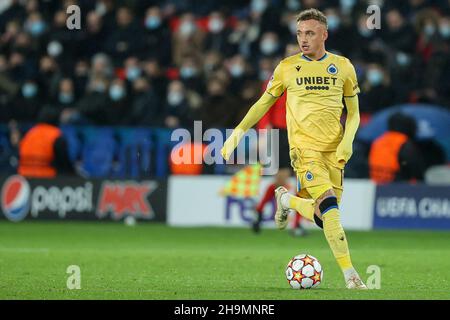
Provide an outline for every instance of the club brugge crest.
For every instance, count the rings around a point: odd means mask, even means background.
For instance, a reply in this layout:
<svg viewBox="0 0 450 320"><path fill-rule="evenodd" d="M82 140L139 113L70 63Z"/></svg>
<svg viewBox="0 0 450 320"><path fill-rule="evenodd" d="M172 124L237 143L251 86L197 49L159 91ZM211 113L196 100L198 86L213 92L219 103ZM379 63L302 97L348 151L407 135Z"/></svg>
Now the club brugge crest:
<svg viewBox="0 0 450 320"><path fill-rule="evenodd" d="M309 181L313 180L314 178L313 174L309 171L307 171L305 175L306 180Z"/></svg>
<svg viewBox="0 0 450 320"><path fill-rule="evenodd" d="M330 64L327 68L327 72L330 74L334 75L338 73L338 69L337 68L334 64Z"/></svg>
<svg viewBox="0 0 450 320"><path fill-rule="evenodd" d="M1 195L1 207L4 214L8 219L15 222L23 220L26 216L28 214L30 202L30 194L31 190L29 185L26 179L19 175L15 175L10 177L9 177L3 185Z"/></svg>

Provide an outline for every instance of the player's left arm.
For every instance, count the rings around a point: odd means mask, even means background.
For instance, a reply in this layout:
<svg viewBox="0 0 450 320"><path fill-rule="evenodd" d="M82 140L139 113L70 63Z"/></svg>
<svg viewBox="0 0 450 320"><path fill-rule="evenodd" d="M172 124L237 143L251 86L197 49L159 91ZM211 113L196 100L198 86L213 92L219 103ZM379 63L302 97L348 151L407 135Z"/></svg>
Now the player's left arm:
<svg viewBox="0 0 450 320"><path fill-rule="evenodd" d="M344 100L347 110L347 115L344 134L342 139L336 150L336 155L338 162L342 162L347 163L351 156L353 151L352 148L353 141L360 123L359 106L359 102L358 98L359 88L355 71L353 66L348 60L348 68L349 70L348 75L344 83Z"/></svg>

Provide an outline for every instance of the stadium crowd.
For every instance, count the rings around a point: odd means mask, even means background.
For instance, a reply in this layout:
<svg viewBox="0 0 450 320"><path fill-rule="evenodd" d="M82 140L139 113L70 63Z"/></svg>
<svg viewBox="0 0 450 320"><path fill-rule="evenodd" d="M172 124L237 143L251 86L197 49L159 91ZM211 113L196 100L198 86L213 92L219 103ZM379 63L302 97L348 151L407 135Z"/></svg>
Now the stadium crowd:
<svg viewBox="0 0 450 320"><path fill-rule="evenodd" d="M33 122L42 108L52 108L59 112L60 123L140 126L189 127L193 119L204 120L204 127L234 127L261 92L263 82L268 79L279 60L296 52L296 15L302 8L315 7L322 9L328 17L329 31L327 50L349 57L355 65L361 88L360 103L362 113L370 114L397 103L412 102L429 102L450 107L450 81L445 80L450 71L450 2L435 0L375 1L333 0L329 1L311 0L234 0L225 2L209 0L167 0L163 1L141 0L116 1L106 0L88 1L4 0L0 7L0 122ZM66 26L66 8L73 3L81 8L81 30L69 30ZM381 9L381 30L370 30L366 25L368 4L378 4Z"/></svg>

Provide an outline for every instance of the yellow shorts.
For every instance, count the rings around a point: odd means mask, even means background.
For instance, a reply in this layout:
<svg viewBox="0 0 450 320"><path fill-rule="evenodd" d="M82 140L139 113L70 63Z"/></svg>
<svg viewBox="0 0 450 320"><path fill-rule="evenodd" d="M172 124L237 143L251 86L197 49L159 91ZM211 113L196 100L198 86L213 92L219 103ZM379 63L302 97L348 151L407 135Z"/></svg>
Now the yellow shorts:
<svg viewBox="0 0 450 320"><path fill-rule="evenodd" d="M322 152L306 149L300 149L294 148L290 150L291 165L296 173L297 179L297 193L299 197L317 199L327 190L333 189L337 197L338 203L340 203L343 190L343 185L344 165L337 162L335 152Z"/></svg>

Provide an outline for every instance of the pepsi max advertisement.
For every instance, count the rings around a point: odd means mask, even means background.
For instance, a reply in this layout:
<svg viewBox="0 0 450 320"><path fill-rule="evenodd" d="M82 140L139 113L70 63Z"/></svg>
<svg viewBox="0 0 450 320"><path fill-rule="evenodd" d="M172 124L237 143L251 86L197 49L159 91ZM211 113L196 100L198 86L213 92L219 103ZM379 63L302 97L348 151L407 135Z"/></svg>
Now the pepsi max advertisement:
<svg viewBox="0 0 450 320"><path fill-rule="evenodd" d="M376 229L425 229L450 230L450 187L446 187L423 185L396 184L392 185L377 186L374 207L374 214L373 227Z"/></svg>
<svg viewBox="0 0 450 320"><path fill-rule="evenodd" d="M1 210L0 219L5 219L16 222L26 219L41 219L96 220L121 220L128 215L140 220L166 222L166 216L167 180L87 180L79 178L29 179L19 175L14 175L0 178L1 194Z"/></svg>

